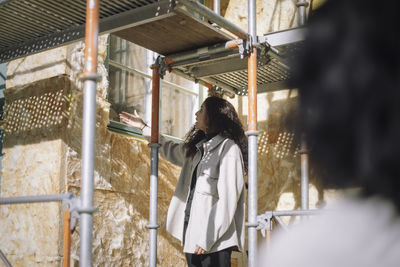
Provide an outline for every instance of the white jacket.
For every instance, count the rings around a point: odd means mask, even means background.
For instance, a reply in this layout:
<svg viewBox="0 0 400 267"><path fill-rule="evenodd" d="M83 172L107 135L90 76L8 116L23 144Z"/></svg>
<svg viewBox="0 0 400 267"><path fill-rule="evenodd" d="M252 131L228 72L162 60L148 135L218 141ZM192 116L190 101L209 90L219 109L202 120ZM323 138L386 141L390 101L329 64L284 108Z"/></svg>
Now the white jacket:
<svg viewBox="0 0 400 267"><path fill-rule="evenodd" d="M267 253L259 254L258 267L270 266L277 267L376 267L400 267L400 217L393 204L382 199L376 198L356 198L348 196L330 207L327 207L327 211L321 210L321 214L311 217L298 225L293 226L288 232L277 232L273 236Z"/></svg>
<svg viewBox="0 0 400 267"><path fill-rule="evenodd" d="M209 253L219 251L232 246L237 246L241 251L244 244L245 194L244 190L243 163L242 155L239 146L235 144L233 140L218 135L208 141L202 141L197 144L197 148L203 145L204 153L203 158L199 149L193 158L187 157L182 143L176 143L172 141L168 141L164 138L160 139L161 146L160 151L161 155L171 162L183 168L168 210L165 226L167 231L182 242L183 238L184 218L184 213L194 169L198 163L197 174L197 180L190 213L190 217L185 238L184 253L194 253L197 244Z"/></svg>

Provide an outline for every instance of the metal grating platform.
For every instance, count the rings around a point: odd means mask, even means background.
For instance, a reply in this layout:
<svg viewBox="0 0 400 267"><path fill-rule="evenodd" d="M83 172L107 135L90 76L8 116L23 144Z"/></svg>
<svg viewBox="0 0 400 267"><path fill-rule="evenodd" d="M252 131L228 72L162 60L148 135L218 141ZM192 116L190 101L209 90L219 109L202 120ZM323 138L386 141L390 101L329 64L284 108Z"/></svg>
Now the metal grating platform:
<svg viewBox="0 0 400 267"><path fill-rule="evenodd" d="M305 31L304 27L292 29L273 33L263 36L261 42L273 48L264 53L261 50L261 54L258 60L257 76L258 92L265 92L283 89L287 88L287 81L290 77L290 70L288 66L288 62L292 54L298 50L301 43L304 39ZM238 49L234 54L222 55L219 59L214 55L212 59L202 60L200 57L197 62L192 61L186 64L176 64L174 68L189 76L194 80L201 80L218 86L239 95L247 95L248 87L248 66L247 57L241 59Z"/></svg>
<svg viewBox="0 0 400 267"><path fill-rule="evenodd" d="M166 54L193 48L227 40L234 37L215 28L186 11L181 7L176 7L174 0L100 0L99 21L100 33L116 33L124 38L161 54ZM73 42L84 38L86 7L86 0L66 0L62 1L54 0L0 0L0 15L1 19L0 28L0 63L8 61L34 53Z"/></svg>

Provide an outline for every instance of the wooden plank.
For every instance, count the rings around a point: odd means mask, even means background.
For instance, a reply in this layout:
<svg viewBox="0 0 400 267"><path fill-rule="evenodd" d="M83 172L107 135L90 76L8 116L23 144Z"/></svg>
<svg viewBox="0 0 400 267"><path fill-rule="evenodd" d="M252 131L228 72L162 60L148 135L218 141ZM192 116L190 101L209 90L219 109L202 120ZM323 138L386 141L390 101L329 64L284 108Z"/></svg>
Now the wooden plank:
<svg viewBox="0 0 400 267"><path fill-rule="evenodd" d="M176 8L173 13L176 15L148 23L113 33L117 36L156 52L160 54L165 55L176 53L203 47L234 39L234 37L213 27L209 24L196 18L184 11Z"/></svg>

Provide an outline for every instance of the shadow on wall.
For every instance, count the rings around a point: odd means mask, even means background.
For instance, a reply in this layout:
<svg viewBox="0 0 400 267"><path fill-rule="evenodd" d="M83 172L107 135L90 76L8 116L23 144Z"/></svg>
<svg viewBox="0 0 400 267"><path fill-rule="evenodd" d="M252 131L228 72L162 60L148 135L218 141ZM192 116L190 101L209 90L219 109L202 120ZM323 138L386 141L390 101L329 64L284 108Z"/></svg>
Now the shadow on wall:
<svg viewBox="0 0 400 267"><path fill-rule="evenodd" d="M109 103L101 97L97 97L95 156L95 168L94 172L95 188L94 205L100 208L94 216L94 247L93 262L97 265L112 265L117 262L124 262L129 265L140 265L139 262L146 263L148 255L148 231L146 227L148 216L150 161L150 149L144 141L107 131ZM82 111L83 105L82 90L76 88L73 82L65 74L51 78L38 81L22 87L11 88L6 94L5 118L7 122L5 130L5 148L11 148L17 145L24 145L58 139L63 139L65 149L62 153L65 158L64 175L67 190L79 198L80 188L81 166ZM159 165L159 216L161 224L166 215L169 202L173 193L179 169L161 159ZM170 237L163 228L159 232L160 239L168 241L162 246L167 249L159 255L167 258L174 254L175 261L179 261L178 253L182 250L179 243ZM72 255L79 255L79 226L73 236Z"/></svg>
<svg viewBox="0 0 400 267"><path fill-rule="evenodd" d="M149 215L149 204L150 150L145 141L115 133L107 130L110 103L99 97L97 103L95 148L96 148L94 181L95 179L95 192L94 205L99 207L99 212L94 215L94 248L93 261L100 266L124 265L137 266L146 264L148 255L148 231L146 227ZM64 140L67 146L67 173L69 189L79 196L81 169L80 161L81 157L82 106L82 92L75 90L72 98L70 118ZM179 169L163 160L159 160L159 220L162 225L167 212L168 205L176 183ZM163 266L166 260L172 260L172 256L178 261L177 253L181 251L180 244L162 229L159 233L159 239L168 241L161 246L167 250L160 250L159 259L164 259ZM79 231L73 238L73 245L72 249L73 255L79 255Z"/></svg>
<svg viewBox="0 0 400 267"><path fill-rule="evenodd" d="M23 87L12 88L5 91L5 102L4 117L6 121L4 143L5 148L13 147L14 145L23 144L38 143L44 140L52 140L60 138L60 134L67 124L70 90L70 83L67 76L63 75L47 79L38 81Z"/></svg>

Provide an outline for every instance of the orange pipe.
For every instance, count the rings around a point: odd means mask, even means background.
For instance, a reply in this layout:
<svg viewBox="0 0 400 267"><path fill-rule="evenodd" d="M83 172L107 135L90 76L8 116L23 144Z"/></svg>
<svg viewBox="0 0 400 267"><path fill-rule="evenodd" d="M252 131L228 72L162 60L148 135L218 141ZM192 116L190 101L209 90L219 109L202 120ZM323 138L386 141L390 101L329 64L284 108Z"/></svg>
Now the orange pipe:
<svg viewBox="0 0 400 267"><path fill-rule="evenodd" d="M152 68L152 111L151 132L151 143L158 143L159 137L159 110L160 88L160 80L159 67L158 65L154 65L150 68Z"/></svg>
<svg viewBox="0 0 400 267"><path fill-rule="evenodd" d="M210 90L213 89L213 85L207 82L205 82L205 86Z"/></svg>
<svg viewBox="0 0 400 267"><path fill-rule="evenodd" d="M239 43L241 40L241 39L239 40L233 40L226 42L225 48L226 47L227 49L231 49L231 50L239 48Z"/></svg>
<svg viewBox="0 0 400 267"><path fill-rule="evenodd" d="M70 261L71 241L71 233L70 216L70 212L67 208L64 212L63 216L64 222L63 241L63 267L70 267Z"/></svg>
<svg viewBox="0 0 400 267"><path fill-rule="evenodd" d="M248 61L248 130L251 131L257 131L257 49L252 47L252 51L249 56Z"/></svg>
<svg viewBox="0 0 400 267"><path fill-rule="evenodd" d="M86 11L86 15L85 38L85 53L84 74L97 74L97 48L98 50L97 40L99 29L99 0L87 0Z"/></svg>

